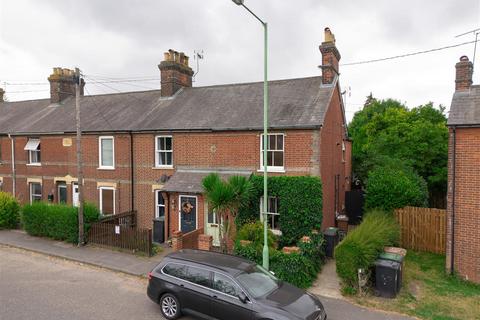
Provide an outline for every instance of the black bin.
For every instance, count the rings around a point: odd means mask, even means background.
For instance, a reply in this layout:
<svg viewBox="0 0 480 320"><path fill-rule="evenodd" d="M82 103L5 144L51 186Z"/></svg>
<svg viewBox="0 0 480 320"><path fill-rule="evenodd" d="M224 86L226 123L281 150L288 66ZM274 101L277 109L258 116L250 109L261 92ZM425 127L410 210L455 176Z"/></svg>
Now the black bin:
<svg viewBox="0 0 480 320"><path fill-rule="evenodd" d="M400 270L400 263L395 261L379 259L375 261L375 283L376 291L381 297L390 298L394 298L398 292L398 281Z"/></svg>
<svg viewBox="0 0 480 320"><path fill-rule="evenodd" d="M334 249L336 245L337 245L339 241L338 228L332 227L326 229L323 233L325 241L325 253L326 257L334 258Z"/></svg>
<svg viewBox="0 0 480 320"><path fill-rule="evenodd" d="M158 243L163 243L165 240L164 234L165 226L165 218L163 217L159 217L161 218L155 219L153 221L153 242Z"/></svg>
<svg viewBox="0 0 480 320"><path fill-rule="evenodd" d="M402 284L403 272L403 267L404 257L401 255L393 253L384 253L380 254L379 259L384 260L388 260L398 262L400 266L398 280L397 288L397 292L399 292L401 288Z"/></svg>

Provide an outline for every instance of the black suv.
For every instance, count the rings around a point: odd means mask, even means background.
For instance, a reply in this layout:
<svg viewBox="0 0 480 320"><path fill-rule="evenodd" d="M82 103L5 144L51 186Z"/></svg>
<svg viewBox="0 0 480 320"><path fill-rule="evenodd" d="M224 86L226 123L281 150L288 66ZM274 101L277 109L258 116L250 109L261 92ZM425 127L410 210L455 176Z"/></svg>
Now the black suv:
<svg viewBox="0 0 480 320"><path fill-rule="evenodd" d="M287 283L283 282L261 267L250 261L239 257L206 251L192 250L182 250L166 256L164 260L149 273L149 283L147 293L151 300L159 304L162 314L168 319L176 319L183 313L204 319L275 320L300 319L315 320L323 320L327 318L323 305L317 297Z"/></svg>

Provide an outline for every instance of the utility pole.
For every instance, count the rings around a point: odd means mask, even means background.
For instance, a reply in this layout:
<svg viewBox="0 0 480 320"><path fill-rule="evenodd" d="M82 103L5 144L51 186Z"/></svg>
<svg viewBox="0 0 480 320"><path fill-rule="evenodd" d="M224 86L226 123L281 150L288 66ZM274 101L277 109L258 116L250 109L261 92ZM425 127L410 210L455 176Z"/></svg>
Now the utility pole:
<svg viewBox="0 0 480 320"><path fill-rule="evenodd" d="M83 246L85 243L84 230L83 195L83 178L82 155L81 139L80 110L80 100L81 80L80 72L79 68L75 68L75 77L76 85L75 83L76 119L76 138L77 160L77 166L78 188L79 201L78 212L78 246Z"/></svg>

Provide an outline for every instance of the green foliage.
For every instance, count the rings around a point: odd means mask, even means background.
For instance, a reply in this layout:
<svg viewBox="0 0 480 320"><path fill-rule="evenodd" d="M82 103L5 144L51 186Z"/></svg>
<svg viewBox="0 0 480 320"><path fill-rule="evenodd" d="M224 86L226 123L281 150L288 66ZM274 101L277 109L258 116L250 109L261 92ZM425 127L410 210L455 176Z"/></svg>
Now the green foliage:
<svg viewBox="0 0 480 320"><path fill-rule="evenodd" d="M389 158L398 159L414 169L417 174L424 178L428 185L430 193L438 193L442 194L446 193L447 175L448 145L448 130L446 126L445 108L441 106L437 110L431 103L409 110L401 103L392 99L379 101L371 98L361 111L357 112L349 126L349 132L353 141L352 151L353 169L355 173L361 180L366 181L371 170L378 166L385 165L384 160Z"/></svg>
<svg viewBox="0 0 480 320"><path fill-rule="evenodd" d="M232 224L229 218L235 219L240 208L244 207L249 201L252 190L252 186L250 180L242 176L233 176L228 179L228 181L223 181L217 173L211 173L203 179L202 183L204 191L204 193L209 205L209 209L219 216L218 221L223 221L221 231L222 249L225 253L227 250L227 240L230 235L230 229Z"/></svg>
<svg viewBox="0 0 480 320"><path fill-rule="evenodd" d="M270 258L270 270L274 272L277 277L298 287L305 288L311 286L323 264L324 258L323 246L324 240L322 234L318 233L308 233L311 241L306 243L299 241L300 253L293 253L287 254L282 251L271 248L269 252ZM249 260L253 261L258 264L262 264L262 248L253 242L246 245L241 245L238 238L234 248L234 253ZM247 228L251 228L252 224L247 224ZM242 239L246 241L251 239Z"/></svg>
<svg viewBox="0 0 480 320"><path fill-rule="evenodd" d="M350 287L349 291L354 290L357 286L357 273L358 269L370 270L378 256L383 250L384 246L389 246L396 245L399 239L400 230L398 225L392 215L383 211L377 210L372 210L367 213L362 223L347 235L344 239L335 249L335 256L337 273L342 280L345 287Z"/></svg>
<svg viewBox="0 0 480 320"><path fill-rule="evenodd" d="M17 201L13 196L8 193L0 192L0 229L12 229L17 227L19 222L19 205Z"/></svg>
<svg viewBox="0 0 480 320"><path fill-rule="evenodd" d="M237 240L246 240L251 241L256 249L260 251L263 250L264 240L264 235L263 224L259 221L252 223L248 223L242 226L237 234ZM269 229L267 232L267 242L269 248L275 248L276 244L276 237Z"/></svg>
<svg viewBox="0 0 480 320"><path fill-rule="evenodd" d="M282 234L280 241L282 245L290 245L295 244L298 239L305 235L309 234L312 229L320 229L322 222L322 185L319 177L303 176L294 177L282 176L268 177L268 188L269 196L274 196L279 198L279 221ZM260 199L263 195L263 176L253 176L250 178L253 188L251 198L245 207L241 208L236 221L237 225L241 226L246 223L258 220L260 215L259 205Z"/></svg>
<svg viewBox="0 0 480 320"><path fill-rule="evenodd" d="M22 207L22 220L24 228L30 235L37 236L43 236L74 243L78 243L78 208L61 204L50 204L42 202L36 202ZM85 235L88 232L90 224L98 220L99 210L92 204L85 203L84 208Z"/></svg>
<svg viewBox="0 0 480 320"><path fill-rule="evenodd" d="M407 166L401 166L401 164L395 164L397 165L378 166L369 173L366 194L365 207L368 209L379 208L388 211L392 211L393 209L400 208L407 206L414 206L425 207L428 203L428 193L427 186L423 178L417 175L412 169Z"/></svg>

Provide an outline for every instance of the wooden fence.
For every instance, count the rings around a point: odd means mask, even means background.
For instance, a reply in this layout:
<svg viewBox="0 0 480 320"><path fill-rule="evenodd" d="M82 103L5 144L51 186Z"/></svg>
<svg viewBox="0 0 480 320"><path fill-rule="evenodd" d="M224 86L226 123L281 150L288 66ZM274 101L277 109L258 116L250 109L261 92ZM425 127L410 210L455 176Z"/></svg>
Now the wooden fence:
<svg viewBox="0 0 480 320"><path fill-rule="evenodd" d="M119 225L108 223L97 222L92 224L88 233L88 243L103 246L117 248L135 253L136 252L142 252L149 256L152 256L152 233L151 229L140 229L129 226Z"/></svg>
<svg viewBox="0 0 480 320"><path fill-rule="evenodd" d="M400 239L402 247L418 251L423 251L442 254L445 254L446 246L446 210L440 209L423 208L415 207L407 207L395 210L395 216L401 227L401 234Z"/></svg>

